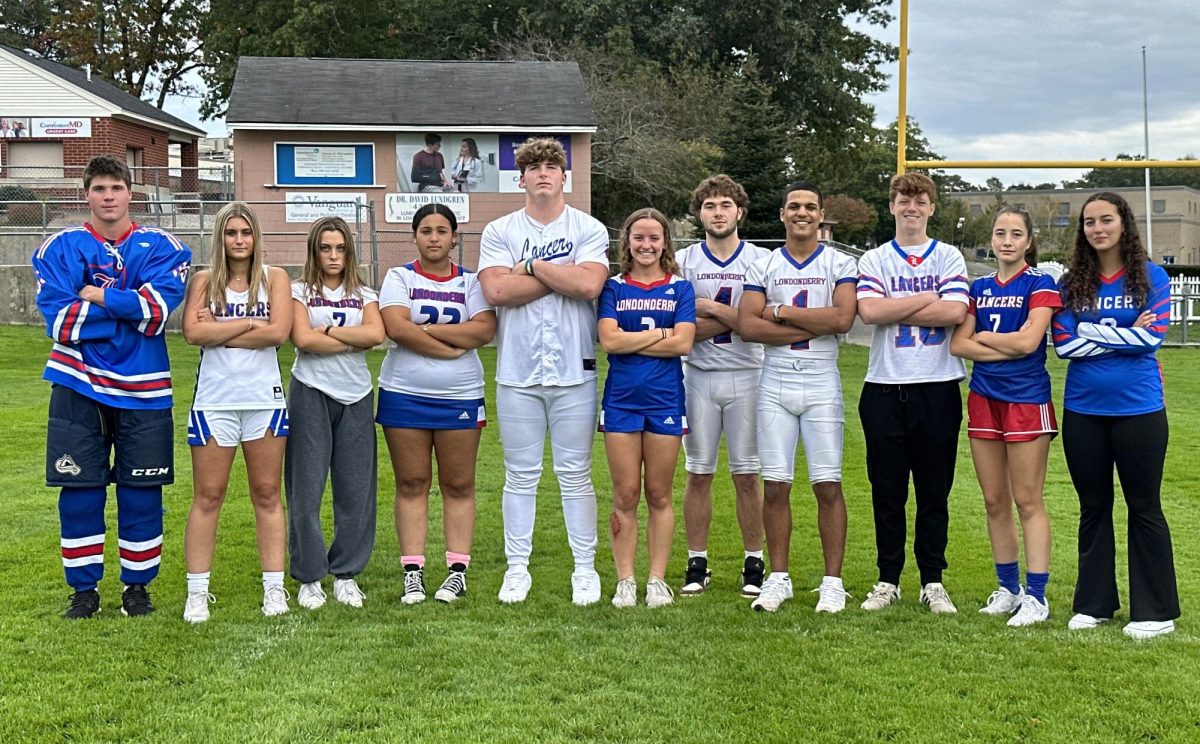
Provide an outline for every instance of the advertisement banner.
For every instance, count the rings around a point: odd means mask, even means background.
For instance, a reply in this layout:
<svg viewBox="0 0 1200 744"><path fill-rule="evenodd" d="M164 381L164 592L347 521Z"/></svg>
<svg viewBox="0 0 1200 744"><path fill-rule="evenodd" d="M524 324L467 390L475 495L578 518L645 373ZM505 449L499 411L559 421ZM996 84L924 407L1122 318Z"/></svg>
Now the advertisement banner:
<svg viewBox="0 0 1200 744"><path fill-rule="evenodd" d="M31 118L31 137L54 138L86 138L92 136L91 121L90 117L59 117L55 118Z"/></svg>
<svg viewBox="0 0 1200 744"><path fill-rule="evenodd" d="M350 178L356 175L356 152L354 147L338 146L298 145L294 147L294 176L302 178Z"/></svg>
<svg viewBox="0 0 1200 744"><path fill-rule="evenodd" d="M515 161L515 153L519 146L531 137L549 137L558 140L565 149L567 161L567 175L564 192L569 194L572 190L572 164L571 139L569 135L549 135L529 133L523 134L504 134L499 137L500 170L499 191L503 193L518 193L523 191L520 185L520 172Z"/></svg>
<svg viewBox="0 0 1200 744"><path fill-rule="evenodd" d="M21 138L26 138L30 136L31 120L26 117L16 117L0 114L0 139Z"/></svg>
<svg viewBox="0 0 1200 744"><path fill-rule="evenodd" d="M469 222L470 213L469 206L469 195L464 193L440 192L442 193L388 193L385 198L385 221L389 223L411 224L415 212L426 204L439 203L446 205L454 214L459 225Z"/></svg>
<svg viewBox="0 0 1200 744"><path fill-rule="evenodd" d="M310 223L327 216L341 216L349 225L354 225L359 217L354 203L366 204L368 195L364 192L357 193L337 192L288 192L285 196L285 220L290 223Z"/></svg>

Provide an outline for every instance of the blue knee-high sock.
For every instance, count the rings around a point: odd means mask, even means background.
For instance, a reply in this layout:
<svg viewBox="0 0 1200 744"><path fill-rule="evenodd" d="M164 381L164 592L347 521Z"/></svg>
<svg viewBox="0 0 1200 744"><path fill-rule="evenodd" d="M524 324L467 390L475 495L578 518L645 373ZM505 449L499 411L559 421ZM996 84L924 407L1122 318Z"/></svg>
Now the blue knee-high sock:
<svg viewBox="0 0 1200 744"><path fill-rule="evenodd" d="M95 589L103 576L105 529L104 515L106 492L105 487L95 486L91 487L64 487L60 489L59 504L61 550L66 582L77 592Z"/></svg>
<svg viewBox="0 0 1200 744"><path fill-rule="evenodd" d="M1000 586L1013 594L1018 594L1020 590L1020 574L1018 561L1009 563L996 563L995 567Z"/></svg>
<svg viewBox="0 0 1200 744"><path fill-rule="evenodd" d="M1036 599L1045 605L1045 588L1048 582L1049 573L1042 573L1026 572L1026 590L1028 594Z"/></svg>
<svg viewBox="0 0 1200 744"><path fill-rule="evenodd" d="M160 563L163 527L162 486L139 486L117 485L118 515L118 535L121 569L121 580L125 585L150 583L157 575Z"/></svg>

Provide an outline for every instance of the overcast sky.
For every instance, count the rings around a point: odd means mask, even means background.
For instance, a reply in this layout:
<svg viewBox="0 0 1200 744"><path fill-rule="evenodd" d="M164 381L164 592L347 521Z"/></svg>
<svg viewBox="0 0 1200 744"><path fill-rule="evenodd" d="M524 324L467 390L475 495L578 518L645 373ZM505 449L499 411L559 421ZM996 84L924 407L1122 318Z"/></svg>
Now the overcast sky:
<svg viewBox="0 0 1200 744"><path fill-rule="evenodd" d="M911 0L909 16L908 114L915 117L934 150L948 160L1112 160L1117 153L1143 154L1142 45L1147 46L1150 152L1153 159L1175 159L1189 154L1200 157L1200 0L1111 1L1103 0ZM1081 171L1049 170L971 170L954 171L975 184L997 175L1006 185L1018 181L1036 183L1077 177ZM888 90L871 98L881 125L896 119L898 64L890 66ZM869 34L899 45L899 1L892 3L893 22L888 28L870 27Z"/></svg>
<svg viewBox="0 0 1200 744"><path fill-rule="evenodd" d="M908 111L917 120L935 151L950 160L1076 160L1113 159L1117 153L1143 153L1141 46L1147 47L1151 157L1170 160L1189 154L1200 157L1200 0L1143 0L1139 2L1100 0L914 0L910 1ZM992 175L1007 184L1021 181L1033 184L1079 177L1080 170L956 170L969 181L981 184ZM897 65L891 65L887 91L871 97L880 126L895 120L897 112ZM175 99L170 100L165 109L220 136L225 134L224 121L200 122L197 100ZM899 1L892 2L893 23L886 28L868 27L868 33L899 45Z"/></svg>

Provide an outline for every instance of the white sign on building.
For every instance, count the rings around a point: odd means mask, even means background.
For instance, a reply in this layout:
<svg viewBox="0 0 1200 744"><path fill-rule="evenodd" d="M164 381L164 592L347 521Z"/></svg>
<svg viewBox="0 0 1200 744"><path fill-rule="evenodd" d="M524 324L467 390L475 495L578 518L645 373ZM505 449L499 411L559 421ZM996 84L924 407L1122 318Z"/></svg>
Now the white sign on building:
<svg viewBox="0 0 1200 744"><path fill-rule="evenodd" d="M294 149L294 176L305 178L353 178L356 173L354 147L338 146L296 145Z"/></svg>
<svg viewBox="0 0 1200 744"><path fill-rule="evenodd" d="M31 137L56 138L86 138L92 135L90 117L31 118Z"/></svg>
<svg viewBox="0 0 1200 744"><path fill-rule="evenodd" d="M341 192L287 192L285 196L285 220L290 223L310 223L327 216L339 216L353 226L359 218L358 211L354 203L366 205L368 195L364 192L353 193Z"/></svg>
<svg viewBox="0 0 1200 744"><path fill-rule="evenodd" d="M442 203L452 210L459 224L469 223L469 193L432 192L430 193L386 193L385 221L389 223L399 223L410 224L417 210L430 203Z"/></svg>

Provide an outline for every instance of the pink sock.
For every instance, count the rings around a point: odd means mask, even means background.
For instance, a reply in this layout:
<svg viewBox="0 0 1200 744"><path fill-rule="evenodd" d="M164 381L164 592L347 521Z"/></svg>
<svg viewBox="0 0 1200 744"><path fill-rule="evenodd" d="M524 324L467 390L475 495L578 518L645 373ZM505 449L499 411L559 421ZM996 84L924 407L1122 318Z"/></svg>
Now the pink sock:
<svg viewBox="0 0 1200 744"><path fill-rule="evenodd" d="M464 567L469 566L470 560L470 555L448 551L445 554L447 566L451 566L456 563L460 563L464 565Z"/></svg>
<svg viewBox="0 0 1200 744"><path fill-rule="evenodd" d="M421 568L423 568L425 564L425 559L424 555L402 555L401 560L402 566L411 565L416 565Z"/></svg>

